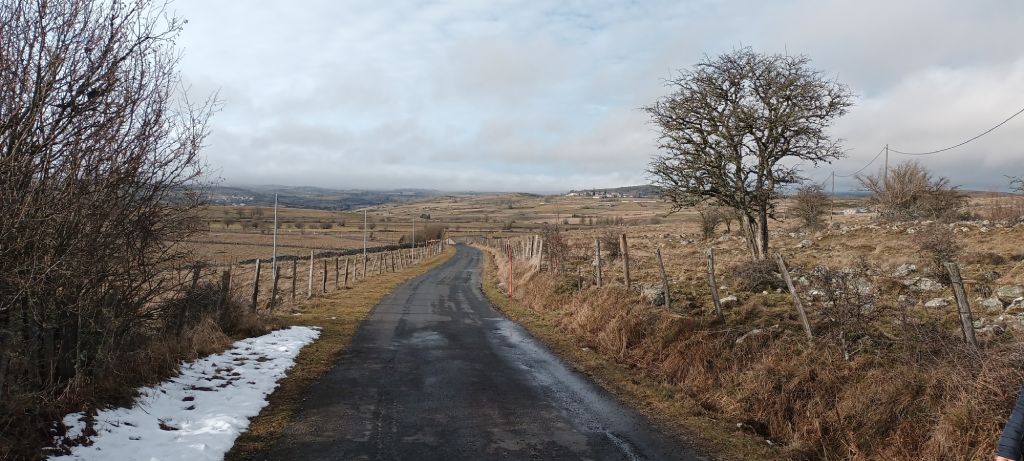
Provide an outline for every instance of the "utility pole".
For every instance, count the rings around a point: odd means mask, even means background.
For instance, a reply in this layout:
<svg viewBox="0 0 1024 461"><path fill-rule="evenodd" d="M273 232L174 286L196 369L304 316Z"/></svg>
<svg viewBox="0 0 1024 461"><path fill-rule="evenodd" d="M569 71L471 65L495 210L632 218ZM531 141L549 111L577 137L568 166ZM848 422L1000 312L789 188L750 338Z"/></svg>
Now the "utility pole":
<svg viewBox="0 0 1024 461"><path fill-rule="evenodd" d="M272 259L272 263L271 274L277 274L276 269L276 249L278 226L278 216L277 212L278 204L278 194L275 192L274 213L273 240Z"/></svg>
<svg viewBox="0 0 1024 461"><path fill-rule="evenodd" d="M364 262L366 259L367 234L367 211L364 207L364 215L363 238L363 252Z"/></svg>
<svg viewBox="0 0 1024 461"><path fill-rule="evenodd" d="M835 174L834 169L831 174L832 192L831 196L830 211L830 224L833 220L834 211L835 191Z"/></svg>
<svg viewBox="0 0 1024 461"><path fill-rule="evenodd" d="M412 247L414 251L416 247L416 217L414 213L412 223L413 223L412 228Z"/></svg>
<svg viewBox="0 0 1024 461"><path fill-rule="evenodd" d="M889 146L887 143L885 146L885 161L883 181L883 191L887 191L887 182L889 166Z"/></svg>

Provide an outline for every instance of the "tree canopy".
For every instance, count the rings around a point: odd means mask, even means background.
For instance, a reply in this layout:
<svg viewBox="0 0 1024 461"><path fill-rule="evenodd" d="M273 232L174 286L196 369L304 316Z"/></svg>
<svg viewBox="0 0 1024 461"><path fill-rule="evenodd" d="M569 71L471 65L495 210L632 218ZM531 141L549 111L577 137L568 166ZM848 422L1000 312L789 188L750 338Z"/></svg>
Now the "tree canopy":
<svg viewBox="0 0 1024 461"><path fill-rule="evenodd" d="M743 48L713 58L709 57L666 83L672 92L644 109L660 130L659 153L654 156L649 170L655 182L677 209L710 201L736 209L740 215L752 255L756 259L765 259L768 248L767 220L774 217L775 201L781 188L800 182L799 166L829 162L842 156L841 140L832 137L827 130L834 120L845 114L852 103L853 96L848 87L811 68L809 57L777 54L767 55Z"/></svg>

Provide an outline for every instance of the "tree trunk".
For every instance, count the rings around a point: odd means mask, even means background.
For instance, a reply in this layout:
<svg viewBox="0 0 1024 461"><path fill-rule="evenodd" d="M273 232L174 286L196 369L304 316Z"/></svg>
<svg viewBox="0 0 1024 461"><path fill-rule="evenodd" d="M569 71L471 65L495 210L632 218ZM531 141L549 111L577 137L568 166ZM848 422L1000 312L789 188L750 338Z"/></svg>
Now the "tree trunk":
<svg viewBox="0 0 1024 461"><path fill-rule="evenodd" d="M766 260L768 253L768 245L769 241L768 228L768 217L767 208L762 207L759 211L757 223L756 256L755 257L759 260Z"/></svg>
<svg viewBox="0 0 1024 461"><path fill-rule="evenodd" d="M741 225L748 248L751 252L751 255L754 260L760 260L764 259L763 256L759 256L757 240L756 222L754 218L749 214L745 212L741 212Z"/></svg>

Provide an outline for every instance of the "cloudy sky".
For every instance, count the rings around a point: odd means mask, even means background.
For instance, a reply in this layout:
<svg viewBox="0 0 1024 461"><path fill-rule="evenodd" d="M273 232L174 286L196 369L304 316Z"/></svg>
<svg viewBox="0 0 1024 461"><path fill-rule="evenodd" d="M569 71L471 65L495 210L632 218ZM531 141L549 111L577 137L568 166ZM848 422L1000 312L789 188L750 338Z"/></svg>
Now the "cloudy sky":
<svg viewBox="0 0 1024 461"><path fill-rule="evenodd" d="M663 80L708 56L748 45L760 52L807 54L818 68L848 84L858 96L855 108L834 126L833 134L844 139L849 158L804 174L815 180L860 169L886 144L907 151L929 150L954 144L983 131L1024 107L1024 3L1018 0L698 1L503 1L313 0L293 1L177 0L171 8L189 21L179 43L183 49L182 73L195 95L218 91L225 107L215 118L206 153L227 184L278 184L377 189L411 187L462 190L549 192L647 183L645 169L654 150L655 132L639 109L667 92ZM971 189L1005 189L1003 174L1024 174L1024 114L989 135L960 149L924 158L933 170ZM854 188L852 179L838 179L837 189Z"/></svg>

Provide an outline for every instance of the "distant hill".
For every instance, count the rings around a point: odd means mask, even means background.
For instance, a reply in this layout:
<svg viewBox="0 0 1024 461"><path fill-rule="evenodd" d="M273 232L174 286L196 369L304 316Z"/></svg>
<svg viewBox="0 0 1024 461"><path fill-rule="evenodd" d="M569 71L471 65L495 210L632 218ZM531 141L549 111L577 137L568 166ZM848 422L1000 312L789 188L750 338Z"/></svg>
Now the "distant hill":
<svg viewBox="0 0 1024 461"><path fill-rule="evenodd" d="M262 185L258 186L214 186L206 189L206 198L209 203L220 205L273 205L275 193L278 194L278 201L281 206L291 207L341 211L396 202L410 201L442 195L440 191L421 189L402 189L382 191L353 189L345 190L303 186L289 186Z"/></svg>
<svg viewBox="0 0 1024 461"><path fill-rule="evenodd" d="M639 185L635 186L629 186L614 188L605 188L578 190L572 190L566 195L573 196L608 197L632 197L636 198L653 197L659 197L661 194L661 189L653 185Z"/></svg>

